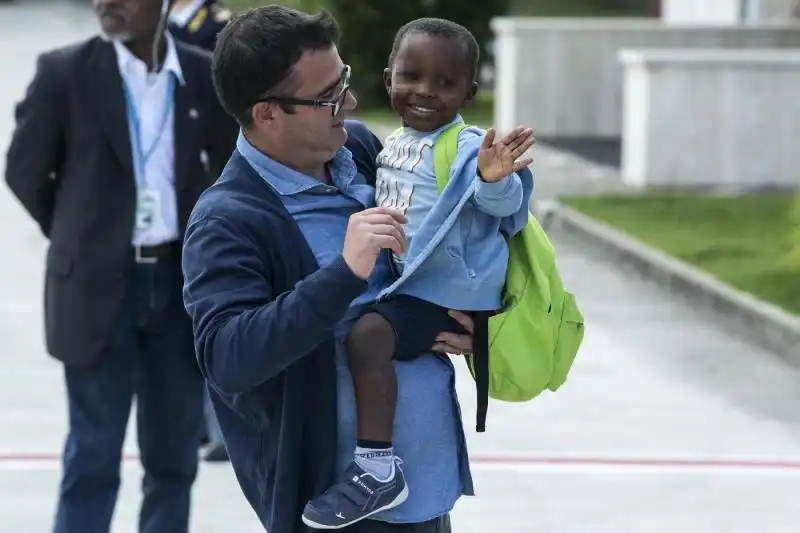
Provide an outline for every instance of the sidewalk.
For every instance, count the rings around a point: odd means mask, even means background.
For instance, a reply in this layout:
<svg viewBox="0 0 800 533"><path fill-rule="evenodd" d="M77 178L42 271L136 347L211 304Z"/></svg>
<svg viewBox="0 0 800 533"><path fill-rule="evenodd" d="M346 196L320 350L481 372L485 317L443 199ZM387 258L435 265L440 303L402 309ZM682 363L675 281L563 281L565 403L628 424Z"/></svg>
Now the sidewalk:
<svg viewBox="0 0 800 533"><path fill-rule="evenodd" d="M800 371L787 367L769 354L732 338L710 317L693 310L675 296L636 279L560 234L554 237L566 284L576 293L587 318L586 340L573 373L563 390L522 405L491 403L486 434L474 434L474 385L461 364L458 384L479 496L461 501L454 513L455 533L794 533L800 520ZM0 267L0 334L4 340L4 387L0 388L0 527L1 533L36 533L49 531L59 476L59 455L66 427L61 368L44 353L42 338L41 287L45 242L4 186L0 186L0 241L5 249ZM95 28L91 18L69 4L53 9L71 19L39 24L33 15L42 13L41 3L0 8L0 25L9 44L0 53L8 74L0 88L0 145L5 149L11 125L11 109L31 75L35 51L85 36ZM192 533L257 533L261 530L239 491L229 466L203 464L196 489ZM572 157L540 146L536 166L538 192L564 187L584 188L593 171ZM135 532L141 470L132 458L123 466L123 480L113 533ZM126 448L131 455L136 453L133 427ZM608 178L596 169L595 187Z"/></svg>

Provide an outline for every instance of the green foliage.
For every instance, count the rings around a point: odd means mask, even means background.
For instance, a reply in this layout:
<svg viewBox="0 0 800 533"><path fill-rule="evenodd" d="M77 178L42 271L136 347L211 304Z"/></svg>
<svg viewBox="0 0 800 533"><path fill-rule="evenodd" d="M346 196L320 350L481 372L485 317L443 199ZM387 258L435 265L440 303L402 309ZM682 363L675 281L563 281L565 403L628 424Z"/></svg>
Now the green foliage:
<svg viewBox="0 0 800 533"><path fill-rule="evenodd" d="M408 0L394 2L386 0L222 0L234 10L262 5L280 3L312 14L324 8L332 12L339 22L342 30L340 51L345 61L353 67L353 84L361 109L388 109L388 100L383 85L382 74L387 65L388 58L396 31L404 24L416 18L430 16L450 19L463 25L471 30L482 47L482 63L491 61L485 45L494 37L489 25L492 18L509 13L527 16L612 16L617 15L640 16L648 13L648 6L653 5L655 0Z"/></svg>
<svg viewBox="0 0 800 533"><path fill-rule="evenodd" d="M791 230L790 235L790 243L789 241L790 251L788 257L789 263L800 268L800 195L796 195L794 200L790 217Z"/></svg>
<svg viewBox="0 0 800 533"><path fill-rule="evenodd" d="M235 11L271 4L281 4L299 10L311 13L318 12L327 4L327 0L282 0L278 1L262 0L222 0L226 6Z"/></svg>
<svg viewBox="0 0 800 533"><path fill-rule="evenodd" d="M328 7L340 23L342 30L340 52L344 60L354 68L354 89L362 106L370 107L388 105L381 74L387 65L388 58L396 31L404 24L416 18L428 16L450 19L463 25L472 31L481 46L485 47L492 35L489 23L494 16L507 12L509 2L505 0L437 0L405 0L401 2L370 2L363 0L328 0ZM488 58L484 48L483 59Z"/></svg>
<svg viewBox="0 0 800 533"><path fill-rule="evenodd" d="M554 16L584 16L593 17L616 16L657 16L660 9L660 0L511 0L511 11L516 15L526 15L547 17Z"/></svg>

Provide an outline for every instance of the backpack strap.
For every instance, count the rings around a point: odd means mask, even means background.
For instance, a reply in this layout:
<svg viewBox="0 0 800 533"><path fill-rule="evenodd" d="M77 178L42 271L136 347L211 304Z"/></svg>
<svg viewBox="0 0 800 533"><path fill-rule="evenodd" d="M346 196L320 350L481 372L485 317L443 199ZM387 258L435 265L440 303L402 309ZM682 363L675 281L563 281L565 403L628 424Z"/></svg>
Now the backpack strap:
<svg viewBox="0 0 800 533"><path fill-rule="evenodd" d="M450 178L450 168L457 155L458 149L458 135L468 126L463 123L455 123L450 126L441 133L435 142L434 147L434 170L439 191L440 192L445 188Z"/></svg>
<svg viewBox="0 0 800 533"><path fill-rule="evenodd" d="M489 386L489 318L492 314L488 312L477 312L472 314L474 322L473 341L474 350L467 363L474 370L477 398L476 432L485 432L485 424L488 408ZM450 168L457 155L458 149L458 135L468 126L463 123L456 123L444 130L437 139L434 145L434 169L438 188L440 193L450 180Z"/></svg>
<svg viewBox="0 0 800 533"><path fill-rule="evenodd" d="M473 313L474 326L473 333L473 346L472 365L476 386L476 432L485 432L485 426L488 409L489 387L489 319L492 313L487 311Z"/></svg>

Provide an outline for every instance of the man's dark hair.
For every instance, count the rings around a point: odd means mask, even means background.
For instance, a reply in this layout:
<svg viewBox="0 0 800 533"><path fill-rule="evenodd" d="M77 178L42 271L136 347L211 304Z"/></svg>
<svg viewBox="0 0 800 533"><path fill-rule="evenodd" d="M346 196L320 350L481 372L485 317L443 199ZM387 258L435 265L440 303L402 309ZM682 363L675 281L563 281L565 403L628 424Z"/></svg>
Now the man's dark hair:
<svg viewBox="0 0 800 533"><path fill-rule="evenodd" d="M407 35L416 33L428 36L446 39L452 39L460 43L464 48L467 64L469 69L470 81L476 81L480 56L480 47L473 34L465 27L449 20L437 18L419 18L404 25L397 32L389 58L388 65L391 69L404 39Z"/></svg>
<svg viewBox="0 0 800 533"><path fill-rule="evenodd" d="M251 109L257 100L290 84L294 67L304 52L328 49L338 41L339 33L338 25L331 15L325 11L312 15L279 5L268 5L238 13L219 34L213 56L212 65L214 86L221 105L244 127L249 126L252 120Z"/></svg>

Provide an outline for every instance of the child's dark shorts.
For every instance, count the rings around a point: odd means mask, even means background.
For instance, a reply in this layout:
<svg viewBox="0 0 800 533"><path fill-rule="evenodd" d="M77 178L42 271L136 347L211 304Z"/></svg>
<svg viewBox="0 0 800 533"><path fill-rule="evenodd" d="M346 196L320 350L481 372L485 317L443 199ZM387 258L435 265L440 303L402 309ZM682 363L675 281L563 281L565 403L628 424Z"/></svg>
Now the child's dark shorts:
<svg viewBox="0 0 800 533"><path fill-rule="evenodd" d="M464 327L456 320L448 314L449 310L427 301L408 295L396 295L384 300L367 306L363 311L362 315L371 312L378 313L390 323L394 330L396 345L394 359L402 361L410 361L430 351L435 342L436 337L443 332L451 332L457 334L463 334L467 333Z"/></svg>

